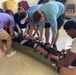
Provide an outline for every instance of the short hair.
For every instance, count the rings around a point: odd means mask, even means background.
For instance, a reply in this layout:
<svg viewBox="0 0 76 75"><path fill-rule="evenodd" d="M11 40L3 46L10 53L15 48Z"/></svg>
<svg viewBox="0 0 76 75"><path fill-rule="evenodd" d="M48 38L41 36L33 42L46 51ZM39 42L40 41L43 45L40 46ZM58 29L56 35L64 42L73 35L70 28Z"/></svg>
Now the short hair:
<svg viewBox="0 0 76 75"><path fill-rule="evenodd" d="M0 12L4 13L3 9L1 8L0 7Z"/></svg>
<svg viewBox="0 0 76 75"><path fill-rule="evenodd" d="M75 29L76 31L76 19L71 19L65 23L64 26L64 30L66 30Z"/></svg>
<svg viewBox="0 0 76 75"><path fill-rule="evenodd" d="M21 12L19 16L20 21L21 20L24 19L27 15L27 13L25 12Z"/></svg>
<svg viewBox="0 0 76 75"><path fill-rule="evenodd" d="M19 11L25 12L23 11L25 11L23 7L19 7L18 10Z"/></svg>
<svg viewBox="0 0 76 75"><path fill-rule="evenodd" d="M43 4L47 2L49 2L49 0L39 0L38 4Z"/></svg>
<svg viewBox="0 0 76 75"><path fill-rule="evenodd" d="M33 14L33 20L35 23L39 22L41 17L42 17L40 13L38 12L40 11L35 11Z"/></svg>
<svg viewBox="0 0 76 75"><path fill-rule="evenodd" d="M12 14L14 17L14 12L12 10L8 9L8 11L7 9L5 13L9 14L10 16Z"/></svg>

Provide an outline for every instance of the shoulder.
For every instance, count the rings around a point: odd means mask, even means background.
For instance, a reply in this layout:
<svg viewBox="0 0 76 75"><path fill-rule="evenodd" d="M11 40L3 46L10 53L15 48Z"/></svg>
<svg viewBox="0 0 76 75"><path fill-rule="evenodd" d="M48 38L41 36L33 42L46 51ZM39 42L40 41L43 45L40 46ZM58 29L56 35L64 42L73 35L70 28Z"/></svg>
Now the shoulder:
<svg viewBox="0 0 76 75"><path fill-rule="evenodd" d="M0 13L0 17L8 17L11 16L5 13Z"/></svg>
<svg viewBox="0 0 76 75"><path fill-rule="evenodd" d="M17 14L19 13L16 13L15 12L14 17L19 15Z"/></svg>

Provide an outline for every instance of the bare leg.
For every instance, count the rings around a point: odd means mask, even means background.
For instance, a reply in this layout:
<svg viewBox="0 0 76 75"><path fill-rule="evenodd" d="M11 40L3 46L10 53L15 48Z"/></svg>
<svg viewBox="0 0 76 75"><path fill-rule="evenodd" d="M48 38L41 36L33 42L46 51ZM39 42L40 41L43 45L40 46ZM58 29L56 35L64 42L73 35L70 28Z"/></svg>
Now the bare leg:
<svg viewBox="0 0 76 75"><path fill-rule="evenodd" d="M33 23L31 23L30 26L30 31L29 35L32 35L34 27Z"/></svg>
<svg viewBox="0 0 76 75"><path fill-rule="evenodd" d="M40 46L38 46L36 50L37 50L42 53L47 54L48 54L48 52ZM34 46L34 49L37 45L36 43Z"/></svg>
<svg viewBox="0 0 76 75"><path fill-rule="evenodd" d="M60 71L60 75L76 75L76 68L71 69L67 67L62 67Z"/></svg>
<svg viewBox="0 0 76 75"><path fill-rule="evenodd" d="M9 57L17 53L15 52L17 51L13 51L12 53L11 49L12 43L12 38L4 29L1 33L1 38L6 40L7 42L6 46L7 44L7 57ZM2 51L4 51L2 54L3 55L5 55L6 51L5 52L4 50L2 42L2 40L0 40L0 47ZM12 35L12 28L10 32L11 32Z"/></svg>
<svg viewBox="0 0 76 75"><path fill-rule="evenodd" d="M0 38L0 48L3 53L5 52L3 46L2 40Z"/></svg>
<svg viewBox="0 0 76 75"><path fill-rule="evenodd" d="M45 28L45 35L46 43L50 42L49 41L50 33L50 28Z"/></svg>
<svg viewBox="0 0 76 75"><path fill-rule="evenodd" d="M49 54L50 58L55 59L53 60L59 61L58 56L52 55L54 54Z"/></svg>
<svg viewBox="0 0 76 75"><path fill-rule="evenodd" d="M12 39L9 35L7 39L6 38L7 42L7 55L11 53L11 49L12 43Z"/></svg>
<svg viewBox="0 0 76 75"><path fill-rule="evenodd" d="M34 44L34 49L35 47L37 51L38 51L44 54L48 54L48 53L45 49L40 46L39 46L36 48L37 44L38 43ZM49 54L50 58L52 58L58 61L58 57L52 54ZM28 40L24 40L19 43L22 44L26 42Z"/></svg>
<svg viewBox="0 0 76 75"><path fill-rule="evenodd" d="M40 46L38 46L36 50L37 50L42 53L47 54L48 54L48 52ZM49 54L50 58L54 59L58 61L58 57L52 54ZM37 45L36 43L34 46L34 49Z"/></svg>

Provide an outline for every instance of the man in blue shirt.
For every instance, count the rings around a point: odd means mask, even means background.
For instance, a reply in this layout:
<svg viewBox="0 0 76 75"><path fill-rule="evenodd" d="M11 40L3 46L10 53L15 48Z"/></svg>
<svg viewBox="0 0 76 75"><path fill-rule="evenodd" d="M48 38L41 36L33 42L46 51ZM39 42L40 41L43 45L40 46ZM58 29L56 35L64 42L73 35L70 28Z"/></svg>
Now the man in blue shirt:
<svg viewBox="0 0 76 75"><path fill-rule="evenodd" d="M38 4L40 5L36 5L34 6L29 8L26 12L27 13L23 12L21 13L19 17L20 18L22 23L25 23L25 21L29 21L27 22L31 25L30 26L29 39L32 35L33 29L35 30L35 33L37 33L38 29L36 28L34 23L33 20L33 13L40 8L43 4Z"/></svg>
<svg viewBox="0 0 76 75"><path fill-rule="evenodd" d="M50 32L50 30L49 32L51 26L52 34L52 42L46 47L49 47L53 45L53 46L56 50L56 42L58 38L59 33L59 29L60 29L64 21L64 11L65 9L63 4L59 2L48 2L46 3L41 7L37 10L39 11L34 12L33 16L33 20L35 23L39 23L39 27L41 35L40 38L41 41L42 39L43 29L45 26L45 33L46 43L49 42Z"/></svg>

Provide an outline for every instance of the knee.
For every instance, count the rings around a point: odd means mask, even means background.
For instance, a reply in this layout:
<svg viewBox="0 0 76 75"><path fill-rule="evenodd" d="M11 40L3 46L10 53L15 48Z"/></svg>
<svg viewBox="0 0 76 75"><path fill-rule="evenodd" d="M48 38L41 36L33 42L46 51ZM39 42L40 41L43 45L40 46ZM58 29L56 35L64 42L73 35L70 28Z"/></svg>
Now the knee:
<svg viewBox="0 0 76 75"><path fill-rule="evenodd" d="M10 37L9 35L6 40L11 41L12 39L11 35Z"/></svg>
<svg viewBox="0 0 76 75"><path fill-rule="evenodd" d="M69 67L61 67L60 71L60 75L68 75L68 73L67 73L69 69L67 68Z"/></svg>

